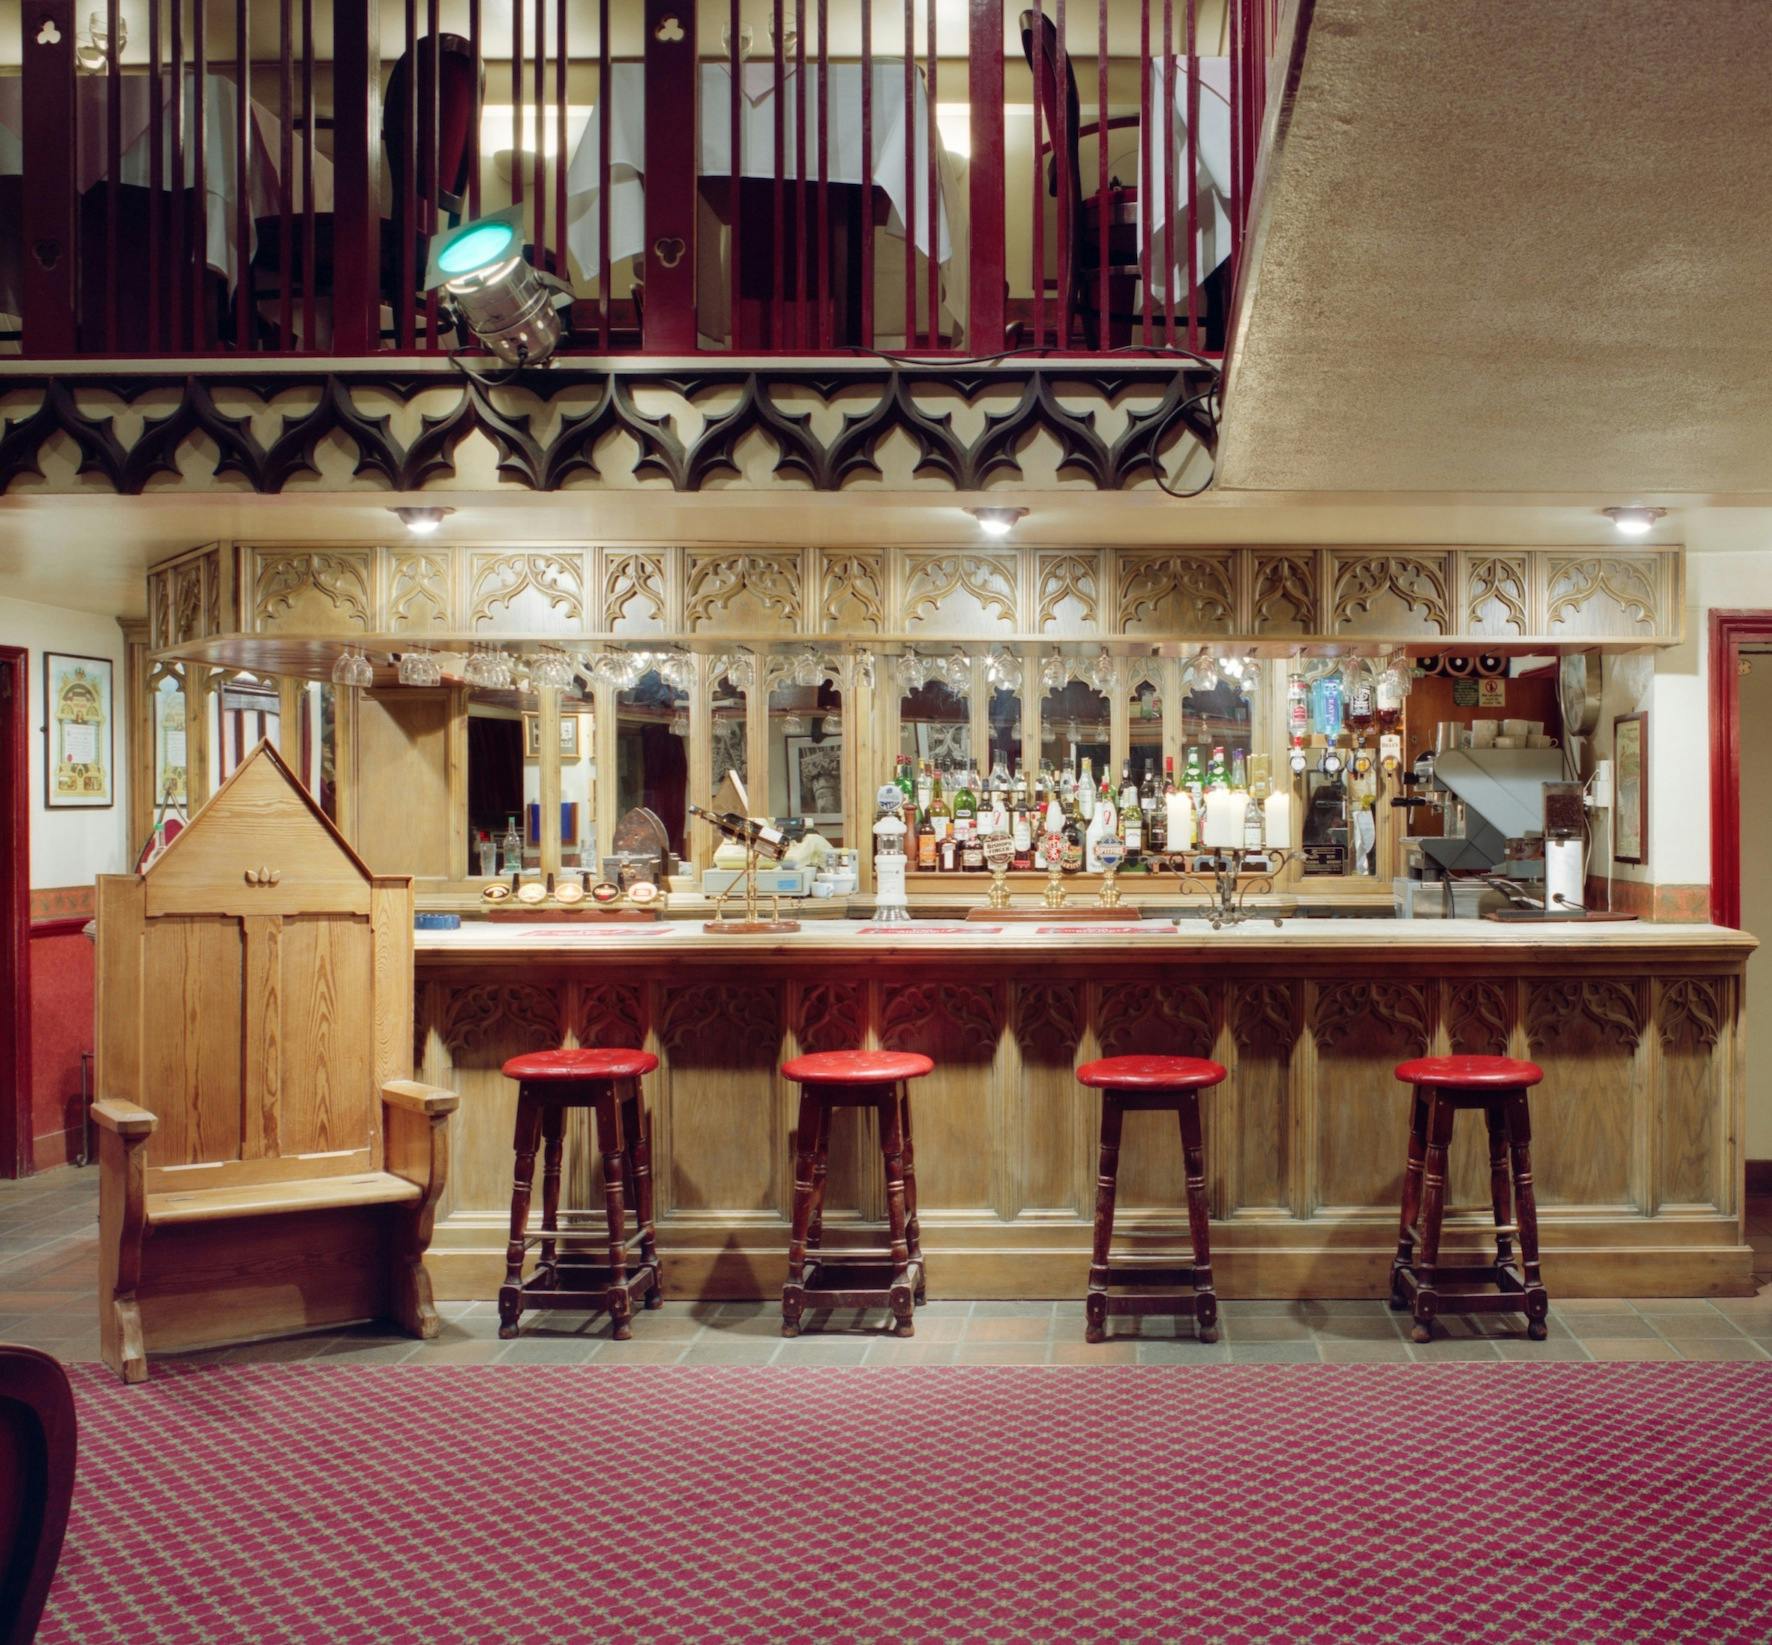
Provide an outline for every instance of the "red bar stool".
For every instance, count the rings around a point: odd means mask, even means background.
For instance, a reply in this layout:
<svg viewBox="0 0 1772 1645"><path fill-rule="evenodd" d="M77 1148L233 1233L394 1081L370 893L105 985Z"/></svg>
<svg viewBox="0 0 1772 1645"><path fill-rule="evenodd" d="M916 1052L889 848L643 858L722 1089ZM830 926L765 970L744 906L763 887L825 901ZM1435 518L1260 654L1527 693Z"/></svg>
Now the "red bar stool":
<svg viewBox="0 0 1772 1645"><path fill-rule="evenodd" d="M897 1336L914 1335L913 1306L925 1300L925 1271L920 1245L908 1081L930 1074L934 1063L923 1054L859 1050L806 1054L783 1065L783 1076L801 1086L796 1145L796 1167L788 1270L782 1296L782 1335L798 1336L804 1308L890 1308ZM822 1251L822 1215L831 1110L842 1105L875 1108L885 1171L889 1245L886 1249Z"/></svg>
<svg viewBox="0 0 1772 1645"><path fill-rule="evenodd" d="M1104 1340L1109 1315L1172 1314L1196 1319L1199 1341L1217 1341L1217 1298L1213 1288L1198 1092L1225 1080L1226 1069L1214 1061L1189 1057L1135 1055L1106 1058L1086 1064L1076 1074L1081 1084L1103 1091L1100 1131L1100 1156L1093 1250L1086 1301L1086 1341L1096 1344ZM1178 1113L1184 1154L1192 1266L1112 1265L1110 1259L1117 1189L1117 1171L1123 1115L1126 1110L1172 1110ZM1169 1288L1158 1291L1112 1291L1140 1280L1162 1282Z"/></svg>
<svg viewBox="0 0 1772 1645"><path fill-rule="evenodd" d="M1525 1313L1529 1338L1542 1341L1547 1336L1548 1295L1541 1279L1530 1149L1528 1090L1542 1080L1542 1069L1530 1062L1495 1056L1448 1056L1413 1059L1396 1066L1396 1079L1413 1087L1412 1116L1397 1249L1392 1272L1391 1308L1413 1312L1412 1339L1420 1344L1430 1340L1433 1321L1439 1312ZM1440 1244L1446 1196L1448 1151L1458 1110L1482 1109L1488 1130L1491 1193L1496 1251L1493 1263L1440 1263ZM1445 1283L1494 1285L1495 1291L1441 1293L1440 1284ZM1510 1155L1512 1197L1516 1201L1517 1221L1510 1214ZM1517 1235L1521 1260L1516 1266L1511 1243Z"/></svg>
<svg viewBox="0 0 1772 1645"><path fill-rule="evenodd" d="M504 1076L519 1082L514 1144L515 1156L506 1278L498 1294L501 1339L515 1337L525 1308L608 1308L616 1340L629 1339L634 1294L641 1294L648 1309L661 1305L660 1266L655 1243L650 1151L651 1129L639 1079L659 1067L656 1055L640 1050L579 1048L536 1052L512 1058L503 1065ZM570 1108L592 1109L602 1158L605 1205L603 1230L583 1225L593 1213L568 1209L566 1226L560 1226L560 1180L566 1113ZM527 1224L538 1136L545 1145L541 1232L529 1235ZM538 1268L526 1283L522 1277L527 1251L539 1244ZM632 1237L626 1232L626 1203L633 1201L638 1228ZM603 1246L603 1261L581 1241Z"/></svg>

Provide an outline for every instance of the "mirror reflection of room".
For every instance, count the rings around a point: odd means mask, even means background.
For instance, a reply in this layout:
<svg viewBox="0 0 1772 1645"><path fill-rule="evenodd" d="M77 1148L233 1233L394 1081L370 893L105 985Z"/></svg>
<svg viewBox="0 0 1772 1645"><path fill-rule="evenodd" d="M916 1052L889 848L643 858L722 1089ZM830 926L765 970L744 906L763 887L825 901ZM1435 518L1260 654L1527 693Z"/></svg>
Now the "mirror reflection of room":
<svg viewBox="0 0 1772 1645"><path fill-rule="evenodd" d="M468 859L470 875L488 878L521 870L527 857L520 832L525 803L524 725L517 693L503 692L494 700L476 695L469 701L467 731Z"/></svg>
<svg viewBox="0 0 1772 1645"><path fill-rule="evenodd" d="M1041 767L1053 771L1080 771L1082 761L1088 759L1094 779L1098 782L1110 758L1110 703L1104 694L1082 680L1072 679L1047 691L1041 707Z"/></svg>
<svg viewBox="0 0 1772 1645"><path fill-rule="evenodd" d="M688 813L689 696L686 689L667 683L656 670L648 670L633 687L618 692L616 702L616 820L638 806L652 811L664 825L671 852L680 857L685 854Z"/></svg>
<svg viewBox="0 0 1772 1645"><path fill-rule="evenodd" d="M782 682L771 691L768 700L770 813L789 824L804 824L807 831L817 833L833 846L844 845L842 693L828 677L810 685Z"/></svg>
<svg viewBox="0 0 1772 1645"><path fill-rule="evenodd" d="M966 695L941 679L929 679L909 685L900 701L900 753L912 760L915 769L940 776L945 787L951 788L953 775L971 762L970 701Z"/></svg>

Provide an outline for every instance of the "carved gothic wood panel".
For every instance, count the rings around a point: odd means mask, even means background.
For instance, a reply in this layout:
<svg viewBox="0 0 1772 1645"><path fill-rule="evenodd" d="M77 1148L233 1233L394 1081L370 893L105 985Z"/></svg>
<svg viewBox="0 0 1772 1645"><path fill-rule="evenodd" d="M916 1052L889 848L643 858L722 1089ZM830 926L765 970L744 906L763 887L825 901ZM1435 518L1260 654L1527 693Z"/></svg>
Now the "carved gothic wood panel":
<svg viewBox="0 0 1772 1645"><path fill-rule="evenodd" d="M1618 554L1554 555L1547 556L1545 574L1547 579L1545 632L1557 636L1581 637L1639 633L1648 636L1655 633L1662 620L1664 567L1663 556Z"/></svg>
<svg viewBox="0 0 1772 1645"><path fill-rule="evenodd" d="M666 552L606 549L600 552L600 582L603 630L616 635L644 635L664 632L669 626Z"/></svg>
<svg viewBox="0 0 1772 1645"><path fill-rule="evenodd" d="M822 631L836 633L876 634L887 627L885 554L877 550L847 550L819 549L818 626Z"/></svg>
<svg viewBox="0 0 1772 1645"><path fill-rule="evenodd" d="M1663 1089L1658 1107L1657 1167L1654 1207L1709 1207L1732 1212L1733 1191L1726 1174L1723 1140L1730 1126L1727 1034L1732 1017L1731 978L1693 978L1664 979L1656 988L1656 1020L1660 1039Z"/></svg>
<svg viewBox="0 0 1772 1645"><path fill-rule="evenodd" d="M1320 625L1317 556L1309 548L1292 550L1258 550L1253 554L1251 569L1252 582L1249 630L1256 635L1303 635L1318 631Z"/></svg>
<svg viewBox="0 0 1772 1645"><path fill-rule="evenodd" d="M541 632L576 633L584 619L584 550L574 550L470 551L467 557L467 626L475 631L514 627Z"/></svg>
<svg viewBox="0 0 1772 1645"><path fill-rule="evenodd" d="M1207 636L1233 633L1236 627L1235 558L1230 550L1156 551L1123 549L1116 554L1116 633Z"/></svg>
<svg viewBox="0 0 1772 1645"><path fill-rule="evenodd" d="M1484 550L1469 550L1459 557L1464 586L1461 625L1466 632L1503 638L1524 637L1533 631L1531 612L1530 561L1523 553L1501 553Z"/></svg>
<svg viewBox="0 0 1772 1645"><path fill-rule="evenodd" d="M1350 981L1318 985L1313 1022L1317 1075L1312 1094L1317 1116L1316 1204L1322 1206L1391 1205L1398 1203L1407 1140L1408 1096L1393 1076L1397 1062L1427 1052L1433 1036L1430 995L1422 984L1392 981Z"/></svg>
<svg viewBox="0 0 1772 1645"><path fill-rule="evenodd" d="M1330 623L1334 633L1349 635L1444 636L1452 633L1456 627L1451 596L1450 556L1441 552L1376 553L1331 551Z"/></svg>
<svg viewBox="0 0 1772 1645"><path fill-rule="evenodd" d="M903 597L902 626L909 633L940 635L975 634L995 630L1011 632L1021 627L1017 556L1009 554L909 550L902 554Z"/></svg>
<svg viewBox="0 0 1772 1645"><path fill-rule="evenodd" d="M263 633L286 631L355 637L374 630L373 557L371 550L289 551L254 548L248 556L251 619L253 631Z"/></svg>
<svg viewBox="0 0 1772 1645"><path fill-rule="evenodd" d="M1059 637L1097 633L1100 605L1100 576L1098 555L1090 552L1040 552L1037 561L1035 626L1039 632Z"/></svg>
<svg viewBox="0 0 1772 1645"><path fill-rule="evenodd" d="M1286 1208L1293 1204L1293 1122L1292 1075L1295 1047L1303 1029L1297 988L1285 981L1256 981L1231 987L1228 1008L1235 1061L1220 1110L1226 1115L1225 1136L1235 1155L1229 1175L1231 1194L1228 1211Z"/></svg>
<svg viewBox="0 0 1772 1645"><path fill-rule="evenodd" d="M446 550L421 551L383 550L381 556L386 580L383 611L378 626L384 632L405 634L433 630L451 630L455 625L451 594L452 555Z"/></svg>
<svg viewBox="0 0 1772 1645"><path fill-rule="evenodd" d="M1643 1018L1639 983L1625 979L1585 978L1527 982L1526 1027L1531 1056L1544 1070L1545 1079L1532 1098L1535 1174L1540 1205L1640 1205L1636 1161L1646 1138L1640 1134Z"/></svg>
<svg viewBox="0 0 1772 1645"><path fill-rule="evenodd" d="M1061 1208L1077 1213L1077 1150L1084 1121L1093 1117L1095 1097L1076 1083L1075 1073L1087 1007L1085 984L1078 981L1026 982L1013 985L1012 1020L1020 1067L1007 1110L1014 1137L1009 1166L1016 1183L1014 1210L1046 1212Z"/></svg>
<svg viewBox="0 0 1772 1645"><path fill-rule="evenodd" d="M779 1100L777 1072L782 1016L782 985L735 983L696 983L662 989L658 1020L660 1040L668 1056L669 1075L663 1086L670 1141L667 1205L671 1211L725 1211L752 1213L785 1208L786 1108ZM750 1139L747 1147L733 1147L738 1137Z"/></svg>
<svg viewBox="0 0 1772 1645"><path fill-rule="evenodd" d="M934 1059L934 1073L914 1082L911 1090L920 1201L923 1207L978 1209L998 1204L1000 1186L994 1149L983 1140L997 1134L1003 1117L998 1104L997 1047L1002 1026L1001 999L996 987L940 977L925 983L890 983L881 985L879 1027L880 1043L887 1048L919 1051Z"/></svg>
<svg viewBox="0 0 1772 1645"><path fill-rule="evenodd" d="M798 631L803 613L801 555L795 550L706 551L690 550L685 555L685 622L690 631L717 631L724 629Z"/></svg>

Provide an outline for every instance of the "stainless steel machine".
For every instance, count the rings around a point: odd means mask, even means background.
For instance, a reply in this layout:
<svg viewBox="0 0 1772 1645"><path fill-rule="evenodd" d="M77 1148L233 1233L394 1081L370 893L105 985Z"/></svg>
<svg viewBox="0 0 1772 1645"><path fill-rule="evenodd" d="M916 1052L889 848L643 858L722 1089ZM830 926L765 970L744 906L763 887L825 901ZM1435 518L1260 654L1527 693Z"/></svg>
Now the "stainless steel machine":
<svg viewBox="0 0 1772 1645"><path fill-rule="evenodd" d="M1501 889L1516 909L1545 916L1583 913L1584 847L1584 805L1582 785L1565 781L1563 755L1556 749L1483 749L1447 750L1435 758L1428 787L1442 811L1445 833L1414 839L1425 877L1447 882L1442 894L1451 913L1454 877Z"/></svg>

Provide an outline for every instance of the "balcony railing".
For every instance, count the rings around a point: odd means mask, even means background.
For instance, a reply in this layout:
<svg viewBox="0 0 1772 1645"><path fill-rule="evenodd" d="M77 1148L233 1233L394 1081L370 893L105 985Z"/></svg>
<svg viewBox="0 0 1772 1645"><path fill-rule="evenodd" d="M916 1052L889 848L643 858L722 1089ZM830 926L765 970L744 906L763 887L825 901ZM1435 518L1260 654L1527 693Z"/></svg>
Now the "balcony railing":
<svg viewBox="0 0 1772 1645"><path fill-rule="evenodd" d="M0 331L9 350L43 358L422 353L460 346L447 304L423 287L430 235L510 205L521 211L535 261L571 289L569 349L600 354L921 354L976 358L1010 350L1221 349L1241 250L1281 0L536 0L63 0L26 0L16 63L0 66Z"/></svg>

